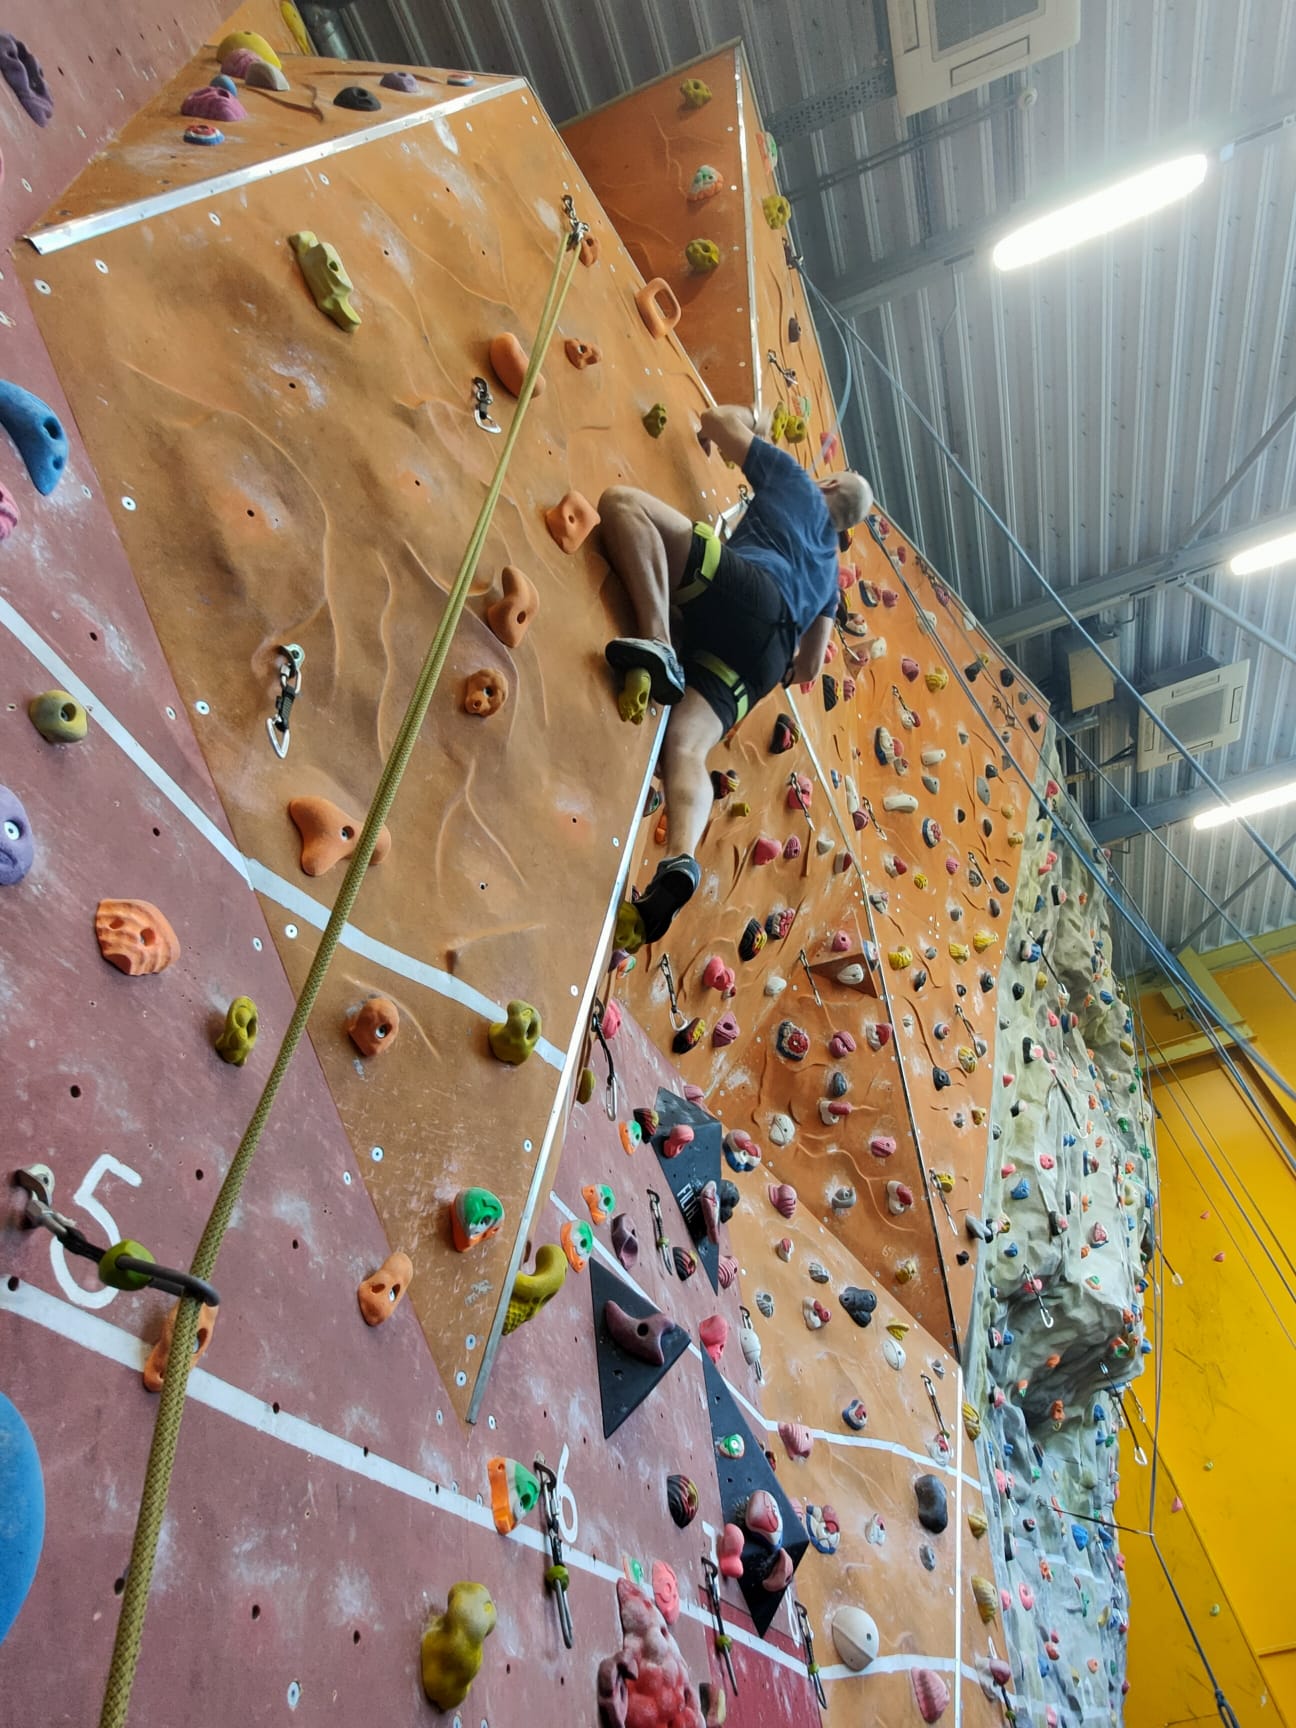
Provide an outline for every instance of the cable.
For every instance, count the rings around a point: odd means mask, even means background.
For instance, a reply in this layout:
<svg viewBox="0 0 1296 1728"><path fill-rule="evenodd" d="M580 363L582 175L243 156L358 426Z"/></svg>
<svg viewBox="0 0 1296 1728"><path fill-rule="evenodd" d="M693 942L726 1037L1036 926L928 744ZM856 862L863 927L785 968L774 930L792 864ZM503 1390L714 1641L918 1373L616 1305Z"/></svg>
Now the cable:
<svg viewBox="0 0 1296 1728"><path fill-rule="evenodd" d="M579 259L580 225L567 199L570 228L562 238L516 410L501 447L495 471L409 701L404 719L381 775L361 833L265 1087L219 1191L193 1260L194 1275L210 1280L227 1229L277 1095L295 1053L362 884L380 832L387 819L449 653L544 357ZM125 1728L137 1665L157 1548L167 1502L200 1312L198 1301L181 1297L153 1435L100 1720L100 1728ZM564 279L563 260L572 254Z"/></svg>
<svg viewBox="0 0 1296 1728"><path fill-rule="evenodd" d="M807 289L823 307L842 334L855 340L939 446L952 466L1063 615L1094 650L1103 664L1132 696L1141 713L1149 718L1206 787L1227 807L1230 801L1217 781L1185 747L1106 652L1027 553L1024 546L981 491L930 420L852 323L846 320L802 270ZM1239 818L1239 824L1288 885L1296 893L1296 876L1247 818Z"/></svg>

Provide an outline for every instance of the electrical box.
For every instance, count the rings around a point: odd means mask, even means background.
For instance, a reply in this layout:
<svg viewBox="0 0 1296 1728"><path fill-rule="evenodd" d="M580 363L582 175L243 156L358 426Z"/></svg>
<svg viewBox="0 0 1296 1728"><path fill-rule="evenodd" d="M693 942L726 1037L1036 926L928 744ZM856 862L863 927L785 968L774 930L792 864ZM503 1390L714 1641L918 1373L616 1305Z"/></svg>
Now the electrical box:
<svg viewBox="0 0 1296 1728"><path fill-rule="evenodd" d="M887 0L894 77L901 114L909 117L1077 44L1080 32L1080 0Z"/></svg>
<svg viewBox="0 0 1296 1728"><path fill-rule="evenodd" d="M1088 644L1082 644L1067 651L1070 703L1072 714L1082 714L1088 709L1113 701L1115 689L1114 676L1094 647ZM1106 647L1109 658L1114 658L1116 646L1114 637Z"/></svg>

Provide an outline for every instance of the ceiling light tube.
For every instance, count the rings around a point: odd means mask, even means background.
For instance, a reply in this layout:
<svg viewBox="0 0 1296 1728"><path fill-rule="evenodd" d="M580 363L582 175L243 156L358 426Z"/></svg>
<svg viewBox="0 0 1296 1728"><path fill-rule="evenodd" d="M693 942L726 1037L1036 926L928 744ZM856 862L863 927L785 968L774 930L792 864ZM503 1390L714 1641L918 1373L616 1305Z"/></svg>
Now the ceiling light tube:
<svg viewBox="0 0 1296 1728"><path fill-rule="evenodd" d="M1200 813L1192 819L1194 829L1201 830L1215 828L1233 821L1251 817L1296 802L1296 780L1265 791L1257 793L1231 804L1218 806Z"/></svg>
<svg viewBox="0 0 1296 1728"><path fill-rule="evenodd" d="M995 265L1003 271L1024 267L1128 225L1190 194L1202 184L1208 170L1208 157L1202 152L1163 162L1028 222L997 243L991 256Z"/></svg>
<svg viewBox="0 0 1296 1728"><path fill-rule="evenodd" d="M1233 575L1244 576L1267 570L1296 558L1296 533L1288 533L1245 549L1232 557L1229 562L1229 570Z"/></svg>

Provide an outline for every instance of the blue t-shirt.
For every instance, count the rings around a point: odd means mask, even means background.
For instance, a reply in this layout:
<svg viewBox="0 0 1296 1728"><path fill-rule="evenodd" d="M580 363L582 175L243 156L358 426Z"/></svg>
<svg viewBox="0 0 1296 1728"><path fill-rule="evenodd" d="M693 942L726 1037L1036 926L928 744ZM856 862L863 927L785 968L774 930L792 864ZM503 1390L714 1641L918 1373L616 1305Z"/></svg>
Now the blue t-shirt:
<svg viewBox="0 0 1296 1728"><path fill-rule="evenodd" d="M817 615L834 615L838 604L838 537L821 490L791 455L758 437L753 440L742 469L756 492L729 543L743 558L767 571L784 597L800 637Z"/></svg>

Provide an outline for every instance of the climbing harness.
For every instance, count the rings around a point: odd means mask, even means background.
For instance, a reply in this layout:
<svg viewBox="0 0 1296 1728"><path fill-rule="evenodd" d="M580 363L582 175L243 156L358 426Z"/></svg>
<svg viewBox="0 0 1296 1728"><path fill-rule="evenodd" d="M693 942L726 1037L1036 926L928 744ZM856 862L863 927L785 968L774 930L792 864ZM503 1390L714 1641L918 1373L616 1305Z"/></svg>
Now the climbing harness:
<svg viewBox="0 0 1296 1728"><path fill-rule="evenodd" d="M562 199L568 226L560 241L516 409L499 450L495 470L425 657L325 928L261 1096L225 1176L193 1259L192 1274L204 1283L209 1278L281 1086L300 1043L392 807L447 660L454 635L465 606L548 346L579 263L580 245L589 228L577 217L569 194ZM200 1298L185 1294L177 1309L170 1362L159 1401L100 1720L100 1728L125 1728L158 1545L165 1514L201 1306Z"/></svg>
<svg viewBox="0 0 1296 1728"><path fill-rule="evenodd" d="M568 1601L569 1572L564 1562L563 1541L558 1511L558 1478L546 1464L541 1454L535 1457L534 1470L540 1484L542 1523L550 1551L550 1564L544 1573L544 1582L555 1597L560 1627L566 1648L571 1649L573 1645L573 1627Z"/></svg>
<svg viewBox="0 0 1296 1728"><path fill-rule="evenodd" d="M732 1640L725 1628L718 1586L718 1567L709 1554L703 1553L702 1560L706 1591L714 1628L716 1648L725 1668L731 1687L736 1697L739 1689L730 1653Z"/></svg>
<svg viewBox="0 0 1296 1728"><path fill-rule="evenodd" d="M676 1275L671 1245L665 1234L661 1198L658 1192L650 1188L646 1190L649 1201L654 1231L655 1244L667 1275L672 1277Z"/></svg>
<svg viewBox="0 0 1296 1728"><path fill-rule="evenodd" d="M792 1601L805 1651L807 1672L813 1686L821 1710L828 1709L828 1701L821 1677L819 1666L815 1658L812 1628L807 1610L793 1590Z"/></svg>
<svg viewBox="0 0 1296 1728"><path fill-rule="evenodd" d="M280 760L286 757L290 743L290 717L293 704L301 694L304 651L297 643L277 646L276 652L280 658L278 672L280 687L273 715L267 719L267 730L272 747Z"/></svg>
<svg viewBox="0 0 1296 1728"><path fill-rule="evenodd" d="M474 418L478 428L492 434L501 434L502 428L492 417L489 411L494 399L486 380L480 376L475 376L472 381L474 400Z"/></svg>
<svg viewBox="0 0 1296 1728"><path fill-rule="evenodd" d="M157 1264L139 1243L131 1241L101 1246L90 1241L70 1218L54 1210L51 1204L55 1180L53 1170L46 1164L33 1164L14 1173L13 1182L27 1193L25 1217L28 1226L45 1228L60 1242L65 1251L95 1263L105 1286L130 1292L150 1287L178 1296L188 1295L198 1302L211 1307L219 1306L220 1296L210 1284L187 1273ZM138 1253L121 1252L125 1249L138 1249Z"/></svg>

